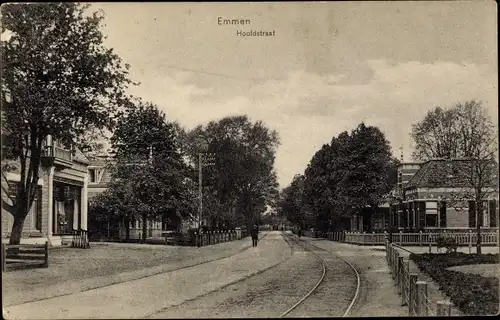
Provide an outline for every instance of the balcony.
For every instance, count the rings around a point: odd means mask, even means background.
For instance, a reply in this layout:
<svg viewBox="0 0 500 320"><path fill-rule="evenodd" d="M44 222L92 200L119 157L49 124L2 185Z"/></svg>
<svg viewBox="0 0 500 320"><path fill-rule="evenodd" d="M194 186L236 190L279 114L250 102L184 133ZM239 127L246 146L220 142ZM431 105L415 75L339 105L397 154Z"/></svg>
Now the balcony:
<svg viewBox="0 0 500 320"><path fill-rule="evenodd" d="M55 164L64 166L71 167L73 158L73 154L71 150L68 150L64 148L56 146L44 146L42 152L42 157L46 160L44 161L49 161L48 165Z"/></svg>

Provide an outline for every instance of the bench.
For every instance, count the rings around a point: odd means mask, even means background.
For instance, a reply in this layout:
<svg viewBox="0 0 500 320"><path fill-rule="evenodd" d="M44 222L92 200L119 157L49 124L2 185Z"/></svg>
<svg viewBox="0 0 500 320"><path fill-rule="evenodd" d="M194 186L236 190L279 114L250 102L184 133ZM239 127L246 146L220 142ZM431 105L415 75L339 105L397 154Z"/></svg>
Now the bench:
<svg viewBox="0 0 500 320"><path fill-rule="evenodd" d="M48 267L48 260L49 246L47 241L45 244L25 244L13 245L2 243L2 273L13 269L32 267Z"/></svg>

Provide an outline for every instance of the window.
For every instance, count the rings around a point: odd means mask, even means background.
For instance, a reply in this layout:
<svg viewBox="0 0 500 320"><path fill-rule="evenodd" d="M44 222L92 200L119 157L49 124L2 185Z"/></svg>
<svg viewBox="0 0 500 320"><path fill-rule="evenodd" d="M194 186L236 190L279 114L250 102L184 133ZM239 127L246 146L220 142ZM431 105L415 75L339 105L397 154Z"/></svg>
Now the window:
<svg viewBox="0 0 500 320"><path fill-rule="evenodd" d="M426 227L438 227L437 223L438 221L438 215L436 214L426 214Z"/></svg>
<svg viewBox="0 0 500 320"><path fill-rule="evenodd" d="M89 169L89 182L94 183L98 182L97 181L97 174L96 169Z"/></svg>
<svg viewBox="0 0 500 320"><path fill-rule="evenodd" d="M81 187L77 186L63 184L55 182L54 185L53 220L53 230L54 234L72 234L73 230L79 226L81 210Z"/></svg>
<svg viewBox="0 0 500 320"><path fill-rule="evenodd" d="M42 187L38 186L35 198L32 207L30 211L31 215L31 223L32 223L31 227L36 230L41 231L42 217Z"/></svg>
<svg viewBox="0 0 500 320"><path fill-rule="evenodd" d="M489 227L489 212L488 203L489 202L485 201L483 203L483 222L482 227Z"/></svg>
<svg viewBox="0 0 500 320"><path fill-rule="evenodd" d="M426 202L425 213L425 226L428 227L438 227L438 203L435 201L429 201L431 202Z"/></svg>
<svg viewBox="0 0 500 320"><path fill-rule="evenodd" d="M426 202L426 214L437 214L438 209L438 205L437 201L429 201L431 202Z"/></svg>

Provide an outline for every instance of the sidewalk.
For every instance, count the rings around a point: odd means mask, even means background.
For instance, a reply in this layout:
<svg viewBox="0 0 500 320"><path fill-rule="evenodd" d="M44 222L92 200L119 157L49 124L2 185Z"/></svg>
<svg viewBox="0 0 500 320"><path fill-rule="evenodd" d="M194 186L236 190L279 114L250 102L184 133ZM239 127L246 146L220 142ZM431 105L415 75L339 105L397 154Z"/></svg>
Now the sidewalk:
<svg viewBox="0 0 500 320"><path fill-rule="evenodd" d="M397 293L395 284L391 276L385 257L385 251L381 251L377 246L360 246L324 240L314 239L314 245L340 256L350 263L358 270L361 279L359 296L349 315L351 317L369 317L386 316L403 317L408 315L407 307L401 306L401 298ZM306 241L312 241L312 238L302 237Z"/></svg>
<svg viewBox="0 0 500 320"><path fill-rule="evenodd" d="M232 283L242 280L271 267L279 263L291 255L291 249L285 241L274 241L282 235L270 233L260 242L258 247L248 249L230 257L200 265L155 275L145 278L55 298L5 308L6 316L11 318L64 319L75 318L145 318L161 310L195 298Z"/></svg>
<svg viewBox="0 0 500 320"><path fill-rule="evenodd" d="M177 269L184 268L205 262L227 257L247 249L251 247L251 238L244 239L198 248L140 244L114 243L96 245L88 249L62 248L52 251L49 257L49 268L43 268L24 270L18 270L4 273L2 278L3 290L3 306L10 306L84 291L122 282L134 280ZM264 232L261 237L265 236Z"/></svg>

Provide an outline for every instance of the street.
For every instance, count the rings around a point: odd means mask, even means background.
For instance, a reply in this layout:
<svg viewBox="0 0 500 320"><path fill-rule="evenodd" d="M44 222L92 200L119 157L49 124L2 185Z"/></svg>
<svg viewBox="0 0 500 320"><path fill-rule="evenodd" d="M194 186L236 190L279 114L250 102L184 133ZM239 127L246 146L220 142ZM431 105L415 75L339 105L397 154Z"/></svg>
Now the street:
<svg viewBox="0 0 500 320"><path fill-rule="evenodd" d="M256 248L251 247L229 257L178 270L170 271L136 280L128 281L82 292L8 307L4 311L8 318L22 319L29 318L45 319L94 318L165 318L234 317L278 317L304 297L315 286L322 275L322 260L293 235L275 231L271 231L264 235ZM348 265L335 257L325 257L326 271L325 277L315 292L287 315L292 317L307 316L342 316L353 300L357 284L356 275ZM392 286L385 288L381 286L382 296L390 297L384 301L376 301L379 314L404 316L404 309L398 305L399 300ZM374 289L368 275L363 273L358 298L364 301L362 306L355 302L351 314L356 315L372 311L365 310L376 295L372 297ZM366 260L362 261L347 249L342 248L346 258L355 261L355 267L363 271L366 266ZM390 278L386 267L377 271L380 276Z"/></svg>

